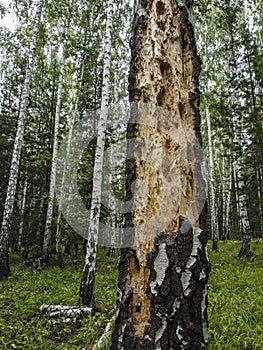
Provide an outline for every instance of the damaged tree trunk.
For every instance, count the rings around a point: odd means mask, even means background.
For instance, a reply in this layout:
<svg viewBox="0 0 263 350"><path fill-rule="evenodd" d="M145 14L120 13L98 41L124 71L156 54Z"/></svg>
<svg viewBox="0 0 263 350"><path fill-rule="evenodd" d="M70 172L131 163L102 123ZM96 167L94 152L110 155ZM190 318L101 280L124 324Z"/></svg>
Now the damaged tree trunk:
<svg viewBox="0 0 263 350"><path fill-rule="evenodd" d="M202 157L198 145L201 140L200 131L199 98L198 79L201 63L196 51L194 32L192 1L153 0L149 1L137 0L135 4L135 11L131 49L132 53L129 82L129 89L131 105L131 115L127 133L128 141L126 179L126 201L132 202L132 211L126 216L125 247L131 242L130 248L122 249L119 266L118 294L116 319L113 332L111 350L124 349L167 350L176 349L207 349L207 285L210 266L206 253L207 233L205 227L205 215L201 213L205 201L201 198L204 185L200 169L194 168L198 157Z"/></svg>

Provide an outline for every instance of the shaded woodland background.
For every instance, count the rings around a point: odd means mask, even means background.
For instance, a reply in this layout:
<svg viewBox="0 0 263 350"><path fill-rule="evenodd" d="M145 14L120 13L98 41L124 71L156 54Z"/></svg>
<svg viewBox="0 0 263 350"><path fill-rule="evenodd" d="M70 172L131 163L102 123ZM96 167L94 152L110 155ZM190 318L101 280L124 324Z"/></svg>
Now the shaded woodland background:
<svg viewBox="0 0 263 350"><path fill-rule="evenodd" d="M71 0L66 4L62 1L48 1L44 3L36 47L35 66L32 73L23 144L20 160L14 205L8 230L12 279L2 283L0 306L2 310L1 329L7 341L1 340L3 349L18 348L23 349L46 348L77 349L81 345L91 349L115 310L118 251L99 248L95 292L97 314L80 321L73 327L60 323L54 327L38 315L40 303L77 303L82 268L84 264L85 241L68 224L60 213L58 201L51 192L51 185L54 143L61 144L68 134L72 124L99 109L101 103L107 6L104 2ZM262 20L263 4L258 0L239 1L195 0L196 38L202 62L202 72L200 78L203 149L206 157L207 179L208 223L212 243L208 246L213 266L210 285L210 343L212 349L262 349L261 336L262 322L257 307L262 304L261 285L263 221L263 145L262 141L263 119L263 63L262 46L263 24ZM0 17L12 11L16 20L16 27L11 29L0 27L1 50L0 63L0 164L0 219L2 223L14 143L28 63L34 18L38 1L19 1L9 1L9 7L0 3ZM132 7L129 3L117 0L114 4L112 38L110 84L110 104L128 104L128 76L130 56L129 42L131 37ZM81 197L87 208L91 205L93 167L97 141L95 137L87 147L79 163L78 184ZM111 180L117 198L124 199L125 166L119 162ZM121 123L117 123L108 126L106 132L106 145L115 144L117 140L126 137ZM236 259L243 238L254 237L252 244L253 255L246 259ZM112 214L102 205L101 221L112 220ZM49 268L41 264L47 248ZM50 224L50 240L45 240L48 221ZM122 224L123 218L117 214L114 220ZM211 251L219 248L220 256L213 255ZM98 117L94 117L94 132L98 125ZM33 327L28 334L28 321ZM47 209L52 201L53 211ZM13 314L20 315L19 321ZM12 327L7 325L11 319Z"/></svg>
<svg viewBox="0 0 263 350"><path fill-rule="evenodd" d="M200 82L202 94L201 108L202 116L203 149L207 156L208 190L209 208L212 235L221 239L242 238L245 233L259 238L263 235L262 168L262 74L263 70L262 47L262 5L260 1L207 1L195 1L196 23L196 37L203 64ZM104 43L106 9L104 3L72 1L68 3L48 1L44 6L36 53L36 65L32 78L26 124L15 203L11 224L10 246L15 250L27 250L41 255L49 195L54 135L54 123L60 76L62 46L65 53L65 74L59 120L59 142L65 137L76 106L77 121L88 111L97 110L100 105L102 74L102 51ZM14 31L1 27L1 101L0 112L1 134L1 153L0 218L2 218L14 140L26 67L35 7L33 2L16 1L9 3L16 16L16 26ZM113 23L111 81L111 102L117 102L127 99L127 80L129 56L130 25L133 12L129 4L116 0ZM92 177L95 143L95 138L84 153L78 176L80 191L88 208L91 200ZM59 221L56 200L52 218L52 238L49 249L54 249L56 226L61 230L60 245L74 251L74 245L81 244L81 238L72 231L63 218ZM242 225L243 205L240 196L246 197L245 203L249 222L249 232L244 232ZM214 170L213 176L209 170L209 138L212 142ZM116 176L116 191L123 192L123 187ZM107 142L115 142L109 129ZM207 130L207 114L209 112L211 128ZM215 204L211 205L211 194L214 190ZM8 10L1 6L2 15Z"/></svg>

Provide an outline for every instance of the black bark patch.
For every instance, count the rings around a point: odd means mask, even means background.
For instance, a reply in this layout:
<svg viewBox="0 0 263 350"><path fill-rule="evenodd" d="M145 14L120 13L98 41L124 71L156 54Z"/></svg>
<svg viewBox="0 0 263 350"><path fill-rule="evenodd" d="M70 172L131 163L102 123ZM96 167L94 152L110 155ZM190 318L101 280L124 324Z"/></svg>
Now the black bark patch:
<svg viewBox="0 0 263 350"><path fill-rule="evenodd" d="M250 257L254 254L250 251L251 237L252 236L245 236L243 240L241 248L239 252L238 257Z"/></svg>
<svg viewBox="0 0 263 350"><path fill-rule="evenodd" d="M94 301L94 291L95 277L94 270L90 271L90 264L87 264L84 269L84 270L81 283L80 292L80 296L82 304L90 307L94 307L95 302Z"/></svg>
<svg viewBox="0 0 263 350"><path fill-rule="evenodd" d="M145 330L143 345L140 349L156 349L158 346L165 350L174 349L207 349L203 333L202 322L206 322L207 315L201 309L201 305L210 269L210 265L203 249L197 249L194 263L187 265L192 254L193 248L193 236L195 232L192 228L185 232L180 230L177 232L163 232L158 235L155 240L154 248L151 253L147 255L147 265L150 270L150 274L147 292L147 296L151 302L149 326ZM156 284L153 290L153 286L156 282L155 262L160 251L160 244L165 244L165 249L168 260L168 265L165 271L165 275L161 285ZM189 273L189 281L186 292L185 287L182 282L183 273ZM203 272L202 279L200 277L200 272ZM185 221L181 218L181 225Z"/></svg>
<svg viewBox="0 0 263 350"><path fill-rule="evenodd" d="M130 285L130 281L128 273L130 261L132 250L128 248L121 250L120 259L118 268L119 272L118 287L118 292L117 303L118 313L115 321L115 325L112 336L112 342L110 350L125 349L139 349L138 339L136 338L135 333L134 327L131 321L131 310L132 298L133 294ZM122 341L119 341L121 337Z"/></svg>

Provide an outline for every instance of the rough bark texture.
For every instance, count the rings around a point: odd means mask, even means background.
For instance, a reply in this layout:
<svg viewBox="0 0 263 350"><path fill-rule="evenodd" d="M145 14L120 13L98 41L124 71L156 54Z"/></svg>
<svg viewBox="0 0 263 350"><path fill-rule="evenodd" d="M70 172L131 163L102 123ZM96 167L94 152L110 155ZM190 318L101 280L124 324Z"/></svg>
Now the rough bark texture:
<svg viewBox="0 0 263 350"><path fill-rule="evenodd" d="M11 219L15 200L16 188L18 179L20 158L23 143L24 133L30 90L30 85L35 64L36 48L40 23L44 0L39 0L37 3L36 16L35 14L34 24L28 58L28 60L25 78L22 94L20 110L18 118L17 128L13 151L6 197L0 236L0 279L6 279L10 273L9 259L8 254L10 230Z"/></svg>
<svg viewBox="0 0 263 350"><path fill-rule="evenodd" d="M139 103L132 107L131 116L133 122L128 129L127 138L133 138L134 147L128 151L134 155L127 160L126 200L133 200L133 212L127 217L126 225L133 228L132 237L126 237L134 244L133 248L122 249L119 266L118 299L118 307L112 339L111 350L122 349L207 349L207 283L210 267L206 252L207 232L201 229L201 218L197 219L194 228L187 227L189 210L195 189L192 166L189 161L190 154L185 155L179 143L175 141L180 137L184 143L184 134L178 135L178 129L173 124L183 123L189 151L195 153L193 144L200 138L200 126L198 76L200 71L200 60L196 52L193 25L192 1L141 0L135 2L135 14L131 47L132 54L130 74L130 101ZM146 156L154 162L160 160L163 173L161 178L151 162L141 158L147 140L153 146ZM170 186L163 197L162 188L165 180ZM152 106L146 114L142 104L157 106L155 111ZM138 180L144 181L141 185L133 181ZM158 108L162 108L163 112L158 114ZM170 217L168 223L165 217Z"/></svg>
<svg viewBox="0 0 263 350"><path fill-rule="evenodd" d="M242 246L239 252L238 257L251 257L253 254L250 249L251 240L251 236L247 236L243 239Z"/></svg>

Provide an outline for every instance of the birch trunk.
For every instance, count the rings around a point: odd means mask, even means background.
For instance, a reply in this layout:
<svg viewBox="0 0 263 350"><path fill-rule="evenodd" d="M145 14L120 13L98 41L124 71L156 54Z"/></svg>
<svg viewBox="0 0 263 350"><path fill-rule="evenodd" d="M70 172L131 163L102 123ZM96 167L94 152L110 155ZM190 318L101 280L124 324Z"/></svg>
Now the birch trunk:
<svg viewBox="0 0 263 350"><path fill-rule="evenodd" d="M24 219L25 206L26 202L27 188L27 179L26 177L24 184L23 190L23 194L21 203L20 220L19 230L17 246L17 251L19 251L21 250L22 238L23 231Z"/></svg>
<svg viewBox="0 0 263 350"><path fill-rule="evenodd" d="M233 119L234 137L234 143L237 147L238 151L236 155L236 159L234 163L235 168L237 192L237 200L238 204L239 214L240 225L244 240L247 240L248 236L250 236L250 224L248 216L247 207L247 198L244 192L245 185L244 180L243 165L241 149L241 145L242 141L240 136L242 127L241 128L240 116L235 114Z"/></svg>
<svg viewBox="0 0 263 350"><path fill-rule="evenodd" d="M36 232L36 246L39 247L38 250L37 255L41 255L40 249L41 250L42 243L41 239L42 235L41 233L43 232L44 224L42 220L42 216L44 205L44 200L42 197L40 200L38 211L38 222Z"/></svg>
<svg viewBox="0 0 263 350"><path fill-rule="evenodd" d="M10 273L9 258L8 252L11 220L15 199L16 189L18 177L20 159L23 141L25 124L26 120L29 96L30 94L30 85L35 64L36 48L42 11L44 0L38 0L34 23L34 24L29 52L25 79L22 92L20 112L18 118L17 128L13 151L9 176L9 180L7 190L3 215L0 238L0 279L6 279Z"/></svg>
<svg viewBox="0 0 263 350"><path fill-rule="evenodd" d="M232 165L230 164L228 175L229 179L228 185L229 183L226 199L226 205L225 216L225 220L224 233L227 239L231 239L231 235L229 227L230 227L230 207L231 201L232 183Z"/></svg>
<svg viewBox="0 0 263 350"><path fill-rule="evenodd" d="M218 213L216 199L216 186L214 166L214 153L212 137L211 123L210 112L207 100L206 102L206 116L208 135L208 141L209 163L209 168L210 190L210 201L211 219L211 223L212 245L212 250L217 251L218 251L219 230L218 219Z"/></svg>
<svg viewBox="0 0 263 350"><path fill-rule="evenodd" d="M257 172L258 182L258 199L260 214L260 235L263 239L263 199L263 186L262 188L263 181L262 170L260 166L259 167Z"/></svg>
<svg viewBox="0 0 263 350"><path fill-rule="evenodd" d="M116 204L115 197L110 192L109 197L109 207L111 211L108 216L108 222L109 226L115 228L116 226ZM107 180L108 180L110 184L112 183L113 179L112 175L114 171L116 165L116 161L115 157L116 153L116 145L113 143L110 150L110 155L109 176ZM115 238L116 231L117 230L113 229L113 233L111 239L111 245L109 248L107 255L110 256L114 256L115 252L115 247L114 245L116 241L116 236Z"/></svg>
<svg viewBox="0 0 263 350"><path fill-rule="evenodd" d="M184 158L183 151L170 137L169 129L177 128L176 124L182 122L187 136L188 146L193 145L195 136L200 140L200 124L198 79L201 61L197 55L194 34L192 1L164 0L156 0L149 2L139 0L135 2L135 11L131 49L132 56L131 61L129 83L130 102L139 102L134 104L136 122L128 128L127 138L134 140L129 152L133 158L127 163L126 200L133 200L133 209L126 221L126 225L133 228L132 237L133 247L122 249L119 266L118 297L117 313L110 350L125 349L165 350L180 349L207 349L207 283L210 266L206 253L207 233L204 227L204 218L202 214L192 228L186 224L190 218L188 211L192 196L188 170L191 166L188 159ZM149 159L156 149L156 163L159 159L164 166L163 179L167 176L171 182L165 197L161 197L160 173L153 170L149 162L141 160L147 138L151 141ZM142 107L145 103L157 106L150 115L145 114ZM186 184L186 192L181 196L176 192L175 187L181 188ZM166 217L171 212L175 213L170 222L166 222ZM155 216L160 206L164 207L159 216ZM143 185L135 185L138 179L143 179ZM161 107L163 112L158 115L154 112ZM142 209L140 206L140 200L147 202ZM145 127L146 118L148 123L156 127ZM166 154L171 161L168 167ZM158 222L164 222L160 228ZM180 134L183 143L184 136ZM179 134L175 131L174 137ZM173 173L170 179L169 173Z"/></svg>
<svg viewBox="0 0 263 350"><path fill-rule="evenodd" d="M64 43L62 49L61 65L59 83L57 93L57 99L55 115L54 130L53 142L52 163L50 181L49 193L48 206L47 210L45 227L43 244L42 257L44 262L48 262L48 252L51 236L51 228L53 212L55 191L56 174L57 166L58 141L59 124L61 107L63 90L64 79L65 63L65 52L64 54L65 47Z"/></svg>
<svg viewBox="0 0 263 350"><path fill-rule="evenodd" d="M248 216L247 205L247 200L245 192L244 173L243 169L242 148L242 126L241 115L235 110L234 106L239 105L240 101L236 97L235 86L232 86L232 95L230 98L234 110L233 119L233 143L236 148L236 157L234 163L234 169L235 175L236 185L237 207L239 215L239 221L242 234L244 239L243 243L248 242L250 235L250 224ZM230 53L230 63L231 83L234 83L237 78L236 76L237 66L237 62L235 54L234 39L234 30L232 22L229 22ZM240 250L239 255L240 257L241 252Z"/></svg>
<svg viewBox="0 0 263 350"><path fill-rule="evenodd" d="M77 115L78 111L79 99L79 95L78 93L75 103L75 105L72 117L69 123L69 133L67 143L66 158L64 161L62 178L61 185L61 190L62 199L65 195L65 174L71 146L72 140L73 130ZM60 240L61 242L61 233L60 224L62 213L62 201L60 197L58 204L57 230L56 231L56 248L57 260L58 266L62 267L64 266L63 261L60 245L61 245ZM83 81L85 66L85 62L83 61L81 70L80 83L81 87L83 85Z"/></svg>
<svg viewBox="0 0 263 350"><path fill-rule="evenodd" d="M241 124L239 118L236 114L233 121L234 131L234 142L239 150L236 156L237 157L234 163L235 167L236 178L237 194L238 207L239 211L239 216L241 231L245 241L250 235L250 224L248 216L247 207L247 198L244 192L245 185L244 180L243 166L241 148L241 143L242 141L240 137L241 133Z"/></svg>
<svg viewBox="0 0 263 350"><path fill-rule="evenodd" d="M98 125L97 142L94 167L93 180L93 185L90 216L90 221L87 240L86 251L86 257L80 288L80 297L84 305L92 306L94 302L95 267L97 250L96 243L98 239L99 222L101 206L101 196L102 174L105 139L105 135L107 119L109 98L110 74L112 35L112 28L113 8L114 0L109 0L107 6L107 17L105 38L104 61L103 70L102 93L101 108L99 121Z"/></svg>

